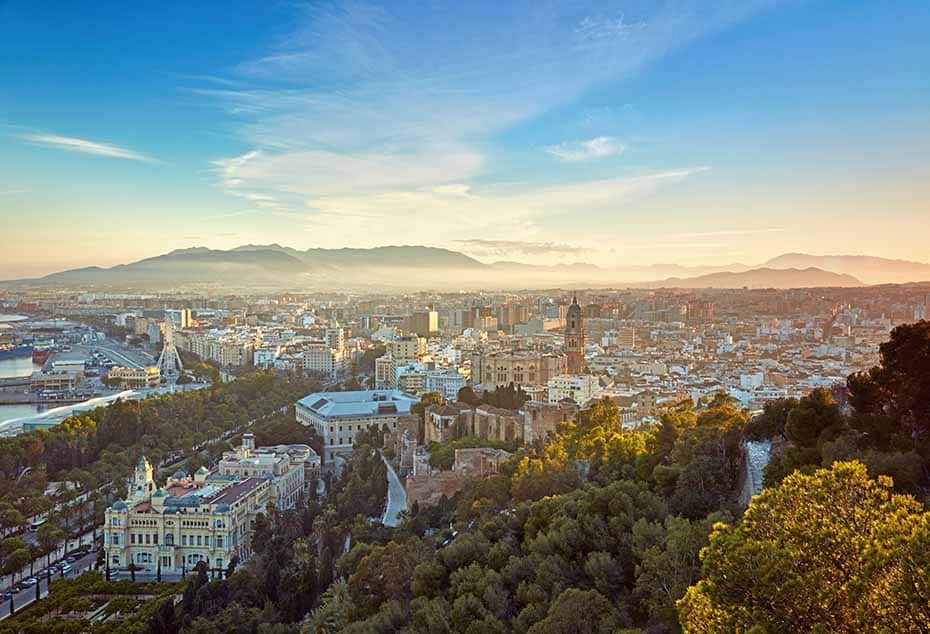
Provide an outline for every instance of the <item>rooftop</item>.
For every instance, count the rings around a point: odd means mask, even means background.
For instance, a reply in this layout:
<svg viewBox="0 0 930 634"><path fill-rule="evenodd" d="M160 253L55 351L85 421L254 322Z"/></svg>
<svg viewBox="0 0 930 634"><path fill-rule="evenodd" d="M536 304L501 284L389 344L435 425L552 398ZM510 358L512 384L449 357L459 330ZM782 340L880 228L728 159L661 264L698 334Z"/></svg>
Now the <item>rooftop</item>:
<svg viewBox="0 0 930 634"><path fill-rule="evenodd" d="M297 401L299 405L314 412L319 415L328 418L347 418L381 416L409 415L411 406L420 400L399 390L367 390L365 391L328 392L313 393Z"/></svg>
<svg viewBox="0 0 930 634"><path fill-rule="evenodd" d="M217 504L224 504L231 505L249 493L268 480L263 477L251 477L224 488L211 498L207 500L208 503Z"/></svg>

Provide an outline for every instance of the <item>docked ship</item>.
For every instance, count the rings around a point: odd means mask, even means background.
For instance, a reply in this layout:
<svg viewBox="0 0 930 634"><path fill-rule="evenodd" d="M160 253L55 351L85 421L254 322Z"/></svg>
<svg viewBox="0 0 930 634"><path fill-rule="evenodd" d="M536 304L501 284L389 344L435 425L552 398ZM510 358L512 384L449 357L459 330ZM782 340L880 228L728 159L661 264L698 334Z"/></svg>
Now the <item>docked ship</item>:
<svg viewBox="0 0 930 634"><path fill-rule="evenodd" d="M54 351L54 348L50 347L41 348L37 347L34 347L32 353L32 359L34 364L43 365L48 359Z"/></svg>
<svg viewBox="0 0 930 634"><path fill-rule="evenodd" d="M35 347L30 343L20 344L4 345L0 346L0 359L4 359L31 356Z"/></svg>

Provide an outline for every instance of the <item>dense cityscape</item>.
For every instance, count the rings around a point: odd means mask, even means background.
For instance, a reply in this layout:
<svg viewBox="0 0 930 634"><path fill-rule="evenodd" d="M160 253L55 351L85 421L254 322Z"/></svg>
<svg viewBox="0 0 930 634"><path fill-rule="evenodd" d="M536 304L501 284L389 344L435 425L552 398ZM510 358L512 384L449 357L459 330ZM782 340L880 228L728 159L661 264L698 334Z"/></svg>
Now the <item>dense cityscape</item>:
<svg viewBox="0 0 930 634"><path fill-rule="evenodd" d="M474 0L467 2L352 0L44 3L0 0L0 634L874 634L930 632L930 41L930 3L850 0Z"/></svg>
<svg viewBox="0 0 930 634"><path fill-rule="evenodd" d="M222 295L186 286L140 293L19 284L2 292L0 431L6 439L3 469L12 486L4 494L6 615L42 599L52 579L91 571L110 582L153 583L153 600L139 602L130 614L103 603L102 622L170 630L174 622L208 632L201 608L183 607L188 616L167 614L156 598L199 585L203 592L246 575L269 574L268 548L285 532L316 549L303 604L291 607L305 631L337 631L357 622L362 631L389 631L412 615L414 625L433 608L415 602L398 612L395 603L349 608L331 592L353 592L364 572L345 573L346 566L415 565L416 575L396 582L413 594L422 565L480 537L467 530L497 514L501 482L511 482L504 505L524 505L542 496L608 484L633 466L638 474L668 433L710 455L679 465L656 465L645 480L655 482L687 530L700 532L711 517L734 517L759 493L801 464L821 464L823 452L857 456L873 469L893 475L900 489L923 492L924 470L920 454L856 451L855 432L831 431L811 449L785 428L793 407L827 407L836 419L856 420L851 379L883 363L882 345L908 324L927 324L930 283L849 288L489 291L392 294L261 292ZM609 623L666 623L677 596L649 599L636 590L627 614L608 609ZM225 390L253 390L265 384L262 403L226 410ZM576 445L560 469L552 452L568 441ZM179 412L194 406L212 408L195 424ZM160 424L185 430L162 446ZM262 612L248 618L287 622L285 614ZM710 437L691 438L707 417ZM648 574L644 558L634 578ZM695 549L688 567L697 576Z"/></svg>

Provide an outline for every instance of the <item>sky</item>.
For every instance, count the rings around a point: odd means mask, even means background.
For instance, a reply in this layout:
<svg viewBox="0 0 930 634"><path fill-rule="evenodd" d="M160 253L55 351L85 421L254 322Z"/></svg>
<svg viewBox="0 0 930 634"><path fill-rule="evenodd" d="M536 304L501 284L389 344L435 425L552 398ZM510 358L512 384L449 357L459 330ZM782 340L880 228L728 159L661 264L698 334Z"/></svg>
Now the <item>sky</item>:
<svg viewBox="0 0 930 634"><path fill-rule="evenodd" d="M925 1L671 0L572 2L346 2L44 3L0 0L0 279L29 277L73 267L118 264L194 245L219 249L273 242L302 249L421 244L460 250L483 261L512 260L542 264L589 262L601 265L760 263L781 253L860 254L930 261L930 36L930 4Z"/></svg>

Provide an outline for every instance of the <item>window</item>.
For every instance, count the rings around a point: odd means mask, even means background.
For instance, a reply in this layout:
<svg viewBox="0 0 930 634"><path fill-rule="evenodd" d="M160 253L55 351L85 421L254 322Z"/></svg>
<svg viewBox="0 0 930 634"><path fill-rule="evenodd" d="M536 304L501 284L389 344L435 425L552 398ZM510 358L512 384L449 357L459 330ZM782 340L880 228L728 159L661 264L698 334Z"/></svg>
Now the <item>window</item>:
<svg viewBox="0 0 930 634"><path fill-rule="evenodd" d="M159 537L157 533L156 533L152 535L153 540L153 544L158 545L159 543Z"/></svg>
<svg viewBox="0 0 930 634"><path fill-rule="evenodd" d="M114 545L119 545L120 543L120 539L119 534L114 532L111 536L111 543Z"/></svg>
<svg viewBox="0 0 930 634"><path fill-rule="evenodd" d="M202 544L202 538L199 534L196 538L197 544L197 546L201 546Z"/></svg>
<svg viewBox="0 0 930 634"><path fill-rule="evenodd" d="M209 536L205 536L204 539L204 545L209 547L210 545L210 538Z"/></svg>
<svg viewBox="0 0 930 634"><path fill-rule="evenodd" d="M136 542L136 535L132 533L130 535L130 542L131 544L135 544Z"/></svg>
<svg viewBox="0 0 930 634"><path fill-rule="evenodd" d="M187 546L187 535L182 535L182 544L183 546Z"/></svg>
<svg viewBox="0 0 930 634"><path fill-rule="evenodd" d="M168 546L174 545L174 537L173 533L168 533L167 535L166 533L165 541L166 545L170 545Z"/></svg>
<svg viewBox="0 0 930 634"><path fill-rule="evenodd" d="M151 538L150 534L145 534L144 539L145 537L145 544L147 544L147 545L151 543Z"/></svg>
<svg viewBox="0 0 930 634"><path fill-rule="evenodd" d="M219 534L216 538L216 546L220 548L224 547L223 546L223 536Z"/></svg>

